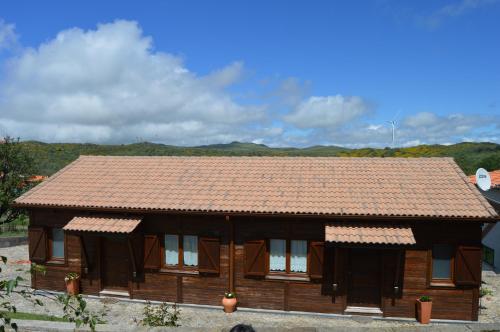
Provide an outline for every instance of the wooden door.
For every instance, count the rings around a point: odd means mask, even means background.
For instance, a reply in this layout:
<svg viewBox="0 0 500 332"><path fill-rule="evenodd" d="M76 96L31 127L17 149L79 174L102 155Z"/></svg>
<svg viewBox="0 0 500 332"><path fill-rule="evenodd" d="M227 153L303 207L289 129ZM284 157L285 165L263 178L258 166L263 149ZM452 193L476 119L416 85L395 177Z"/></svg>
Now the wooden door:
<svg viewBox="0 0 500 332"><path fill-rule="evenodd" d="M350 249L349 255L348 284L348 293L347 295L348 305L353 306L376 307L380 306L381 299L380 270L381 264L379 251L374 249Z"/></svg>
<svg viewBox="0 0 500 332"><path fill-rule="evenodd" d="M104 238L102 241L102 253L101 268L103 272L103 289L110 290L128 291L128 285L130 272L129 263L130 265L129 256L129 251L126 240L125 238Z"/></svg>

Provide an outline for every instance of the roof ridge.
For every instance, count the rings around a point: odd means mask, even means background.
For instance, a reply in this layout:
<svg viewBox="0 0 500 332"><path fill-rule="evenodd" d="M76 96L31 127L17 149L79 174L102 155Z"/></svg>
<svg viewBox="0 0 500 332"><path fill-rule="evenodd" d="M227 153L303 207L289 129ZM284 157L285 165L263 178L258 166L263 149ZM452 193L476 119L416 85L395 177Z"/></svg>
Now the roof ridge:
<svg viewBox="0 0 500 332"><path fill-rule="evenodd" d="M227 158L236 159L240 158L261 159L338 159L379 160L387 160L416 161L424 159L441 160L445 161L448 160L453 160L453 158L445 156L441 157L437 156L418 156L400 157L356 156L283 156L266 155L262 156L246 155L239 156L229 155L201 155L195 156L173 155L80 155L78 159L97 158L165 158L163 159L172 158L194 159L203 158L210 158L214 159L219 158Z"/></svg>
<svg viewBox="0 0 500 332"><path fill-rule="evenodd" d="M452 159L450 163L454 169L472 193L485 208L490 214L493 217L498 217L498 215L496 211L486 199L479 191L475 185L470 182L468 177L462 170L454 160L455 159L451 158Z"/></svg>

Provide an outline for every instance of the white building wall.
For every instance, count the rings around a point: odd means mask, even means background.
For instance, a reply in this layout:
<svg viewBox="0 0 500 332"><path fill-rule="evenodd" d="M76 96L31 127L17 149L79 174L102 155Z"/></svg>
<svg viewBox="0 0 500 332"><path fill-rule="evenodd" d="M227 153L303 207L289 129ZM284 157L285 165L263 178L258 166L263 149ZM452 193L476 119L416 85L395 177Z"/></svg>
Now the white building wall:
<svg viewBox="0 0 500 332"><path fill-rule="evenodd" d="M500 225L497 223L493 228L487 235L488 236L484 237L482 243L488 247L492 248L495 252L494 265L495 271L499 272L500 270Z"/></svg>

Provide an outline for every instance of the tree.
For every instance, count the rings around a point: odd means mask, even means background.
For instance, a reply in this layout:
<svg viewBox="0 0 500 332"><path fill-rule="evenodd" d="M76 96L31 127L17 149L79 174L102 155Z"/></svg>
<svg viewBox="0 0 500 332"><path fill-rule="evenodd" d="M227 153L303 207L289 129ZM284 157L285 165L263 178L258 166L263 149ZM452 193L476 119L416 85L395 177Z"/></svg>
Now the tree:
<svg viewBox="0 0 500 332"><path fill-rule="evenodd" d="M40 299L36 297L32 289L27 285L21 283L26 280L19 276L12 279L7 279L2 276L2 269L7 265L7 257L0 255L0 332L5 332L7 327L17 331L17 325L11 317L11 314L17 312L15 301L12 297L14 293L38 306L43 306L44 304ZM88 309L87 303L81 295L71 295L63 294L59 295L49 294L39 294L39 296L56 302L61 305L64 315L63 317L70 322L74 322L77 328L84 326L88 326L92 332L96 331L96 325L100 323L105 323L106 309L105 305L101 312L92 311ZM45 266L39 265L32 263L29 273L32 275L37 272L45 274L46 270Z"/></svg>
<svg viewBox="0 0 500 332"><path fill-rule="evenodd" d="M42 306L44 304L38 299L32 299L32 292L28 290L28 287L20 284L24 279L19 276L13 279L3 279L1 275L3 265L0 268L0 332L4 332L6 327L9 327L17 331L17 324L13 322L9 314L18 312L16 306L12 303L10 298L12 294L17 294L23 297L24 299L32 301L34 305L38 305ZM39 272L45 272L45 267L32 264L30 269L30 273ZM7 257L3 256L0 256L0 262L5 266L7 263Z"/></svg>
<svg viewBox="0 0 500 332"><path fill-rule="evenodd" d="M31 187L26 180L33 174L33 160L19 142L19 139L14 139L8 136L0 140L0 225L9 223L17 219L23 211L12 208L13 200Z"/></svg>

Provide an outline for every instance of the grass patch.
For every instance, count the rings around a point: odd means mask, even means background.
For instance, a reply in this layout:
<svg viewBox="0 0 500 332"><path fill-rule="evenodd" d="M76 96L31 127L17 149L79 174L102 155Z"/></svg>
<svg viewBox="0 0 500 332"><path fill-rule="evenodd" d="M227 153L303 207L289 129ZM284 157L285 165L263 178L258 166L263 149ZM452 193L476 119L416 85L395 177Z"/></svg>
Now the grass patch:
<svg viewBox="0 0 500 332"><path fill-rule="evenodd" d="M22 230L24 231L12 231L0 232L0 238L12 237L27 236L27 230Z"/></svg>
<svg viewBox="0 0 500 332"><path fill-rule="evenodd" d="M68 320L61 317L53 316L44 314L40 314L21 312L2 312L4 313L6 317L16 320L14 319L23 320L34 320L47 321L64 322L68 322Z"/></svg>
<svg viewBox="0 0 500 332"><path fill-rule="evenodd" d="M9 223L0 225L0 237L10 237L23 236L27 236L27 231L29 223L29 218L25 215L20 215L18 218ZM2 221L1 219L0 222Z"/></svg>

